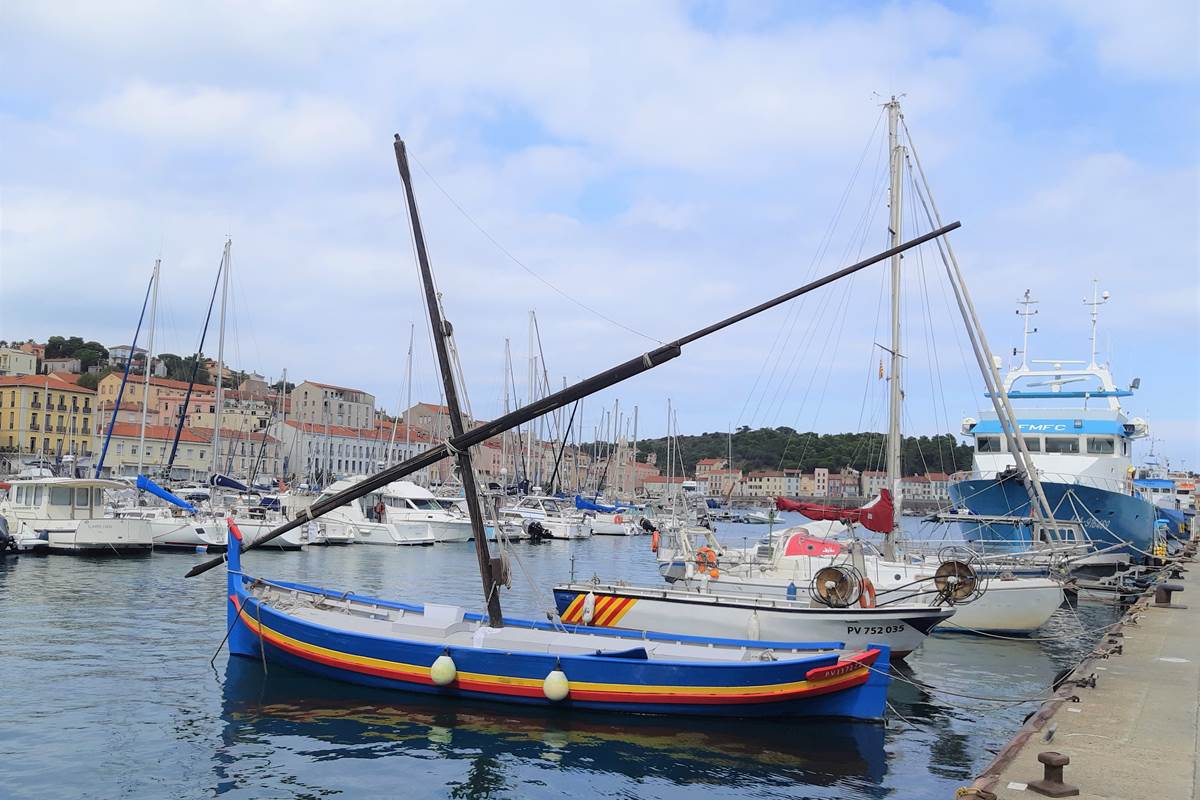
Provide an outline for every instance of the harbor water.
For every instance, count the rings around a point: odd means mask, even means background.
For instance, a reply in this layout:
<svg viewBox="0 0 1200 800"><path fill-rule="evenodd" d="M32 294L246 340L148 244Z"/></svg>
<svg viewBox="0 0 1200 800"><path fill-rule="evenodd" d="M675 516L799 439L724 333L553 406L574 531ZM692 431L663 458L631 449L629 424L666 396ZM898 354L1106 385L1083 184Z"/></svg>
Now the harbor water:
<svg viewBox="0 0 1200 800"><path fill-rule="evenodd" d="M968 784L1036 706L1009 701L1034 697L1092 647L1095 630L1117 618L1111 607L1062 608L1036 639L1014 640L937 633L899 669L889 695L894 714L886 725L827 721L795 723L566 714L376 692L323 681L217 651L225 631L224 573L218 570L188 581L181 576L205 555L158 553L140 558L23 557L0 565L0 671L5 683L0 708L0 797L173 798L453 797L458 798L696 798L918 798L952 797L955 787ZM450 602L479 611L481 591L471 544L422 548L348 547L247 555L245 567L250 573L399 599ZM554 607L550 587L572 575L651 583L660 582L646 536L513 545L513 588L504 594L506 614L541 618ZM721 536L732 544L763 535L765 526L723 527Z"/></svg>

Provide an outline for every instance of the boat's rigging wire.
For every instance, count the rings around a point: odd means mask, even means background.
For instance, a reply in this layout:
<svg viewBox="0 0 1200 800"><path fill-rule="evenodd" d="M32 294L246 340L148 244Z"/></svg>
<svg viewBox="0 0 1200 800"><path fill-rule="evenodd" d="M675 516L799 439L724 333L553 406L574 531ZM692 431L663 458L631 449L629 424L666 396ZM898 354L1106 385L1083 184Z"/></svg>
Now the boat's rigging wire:
<svg viewBox="0 0 1200 800"><path fill-rule="evenodd" d="M825 317L829 309L841 307L836 303L821 304L817 314L808 318L806 331L802 337L801 346L791 351L791 356L785 369L779 369L783 354L791 340L790 332L772 370L772 376L779 376L766 408L762 409L762 401L769 394L770 378L748 422L752 424L768 424L779 419L783 407L801 370L810 359L810 353L825 339L820 335L826 330ZM886 184L886 180L882 175L878 175L867 203L850 232L842 254L843 259L848 257L858 243L857 253L861 254L872 231L875 216L878 210L878 198ZM830 356L830 369L836 352L826 349L817 355L818 366L821 359L827 352ZM816 370L807 370L810 391ZM796 415L797 426L803 410L803 403ZM841 298L846 298L849 289L844 287ZM760 408L765 413L759 418ZM794 329L798 319L791 324ZM826 245L827 252L831 242Z"/></svg>
<svg viewBox="0 0 1200 800"><path fill-rule="evenodd" d="M409 158L414 161L426 176L441 193L477 231L511 261L537 280L576 306L615 326L649 341L662 345L662 340L633 328L610 317L572 296L528 266L501 243L479 223L472 216L441 184L417 157L410 153Z"/></svg>
<svg viewBox="0 0 1200 800"><path fill-rule="evenodd" d="M877 117L875 125L861 151L859 159L827 225L814 252L808 268L808 274L811 275L826 256L851 194L870 150L875 140L884 116L882 110ZM764 358L753 383L736 418L739 424L751 424L746 418L746 412L751 398L758 396L761 404L761 396L756 393L773 355L777 365L782 353L778 348L784 329L788 330L788 341L806 301L803 297L800 302L790 304L789 312L782 325L776 328L775 335L772 344Z"/></svg>

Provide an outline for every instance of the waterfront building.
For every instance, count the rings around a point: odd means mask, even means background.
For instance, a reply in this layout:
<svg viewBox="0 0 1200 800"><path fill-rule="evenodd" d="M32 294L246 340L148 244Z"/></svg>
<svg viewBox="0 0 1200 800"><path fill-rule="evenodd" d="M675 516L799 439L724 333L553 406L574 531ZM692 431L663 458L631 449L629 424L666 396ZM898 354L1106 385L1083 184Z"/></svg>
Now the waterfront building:
<svg viewBox="0 0 1200 800"><path fill-rule="evenodd" d="M744 494L757 497L771 497L784 496L786 492L786 477L784 471L753 471L746 476L744 484Z"/></svg>
<svg viewBox="0 0 1200 800"><path fill-rule="evenodd" d="M878 496L883 488L887 488L887 476L885 471L873 470L864 470L860 476L860 495L865 498L870 498Z"/></svg>
<svg viewBox="0 0 1200 800"><path fill-rule="evenodd" d="M325 486L341 477L371 473L405 460L428 448L432 440L425 432L415 429L406 432L404 425L398 425L394 435L390 427L354 428L344 426L317 424L289 418L284 424L271 427L281 442L283 473L285 477ZM428 484L435 473L425 470L409 479Z"/></svg>
<svg viewBox="0 0 1200 800"><path fill-rule="evenodd" d="M16 348L6 347L0 349L0 376L19 376L35 374L38 372L38 360L36 356Z"/></svg>
<svg viewBox="0 0 1200 800"><path fill-rule="evenodd" d="M96 392L50 375L0 376L0 447L8 452L39 454L48 457L60 457L64 455L90 455L93 451L93 424Z"/></svg>
<svg viewBox="0 0 1200 800"><path fill-rule="evenodd" d="M743 475L740 469L714 469L707 472L708 486L708 494L712 496L730 496L734 494L743 495Z"/></svg>
<svg viewBox="0 0 1200 800"><path fill-rule="evenodd" d="M715 458L705 458L698 461L695 467L695 476L698 481L712 471L717 470L726 469L728 465L725 459Z"/></svg>
<svg viewBox="0 0 1200 800"><path fill-rule="evenodd" d="M112 427L112 434L105 457L103 474L110 477L122 476L131 477L138 475L139 458L141 459L142 473L151 476L160 476L170 457L176 431L173 425L147 424L144 439L141 437L140 411L135 422L120 417ZM186 428L181 431L170 478L177 480L205 480L209 475L212 462L210 439L197 432ZM103 432L100 437L97 452L103 447ZM108 419L102 423L102 430L108 430Z"/></svg>
<svg viewBox="0 0 1200 800"><path fill-rule="evenodd" d="M375 397L362 390L305 380L295 386L290 395L291 403L291 415L296 421L318 425L328 425L354 429L371 429L375 424Z"/></svg>

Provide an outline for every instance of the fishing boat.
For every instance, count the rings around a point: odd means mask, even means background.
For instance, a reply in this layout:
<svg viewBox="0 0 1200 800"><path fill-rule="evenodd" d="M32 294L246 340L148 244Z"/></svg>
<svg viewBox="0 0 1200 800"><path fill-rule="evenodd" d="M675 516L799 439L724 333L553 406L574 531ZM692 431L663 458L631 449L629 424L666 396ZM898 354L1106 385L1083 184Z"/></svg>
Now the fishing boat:
<svg viewBox="0 0 1200 800"><path fill-rule="evenodd" d="M722 593L720 581L712 581L705 587L691 591L679 589L594 583L571 583L554 587L556 606L563 622L598 627L754 640L797 641L841 640L849 649L865 648L876 642L888 645L893 659L903 659L921 645L931 630L954 615L956 608L921 604L896 604L874 607L834 608L805 600Z"/></svg>
<svg viewBox="0 0 1200 800"><path fill-rule="evenodd" d="M275 662L312 674L358 685L458 698L580 710L673 715L880 718L886 701L890 652L886 646L873 646L856 653L844 651L840 642L806 644L633 633L504 618L502 627L491 626L487 616L465 612L461 607L434 604L414 605L287 582L264 581L243 572L238 547L230 547L227 572L229 643L232 654ZM230 536L242 541L236 525L230 522Z"/></svg>
<svg viewBox="0 0 1200 800"><path fill-rule="evenodd" d="M13 480L6 498L0 506L0 514L6 517L11 534L18 541L37 539L45 540L47 552L97 555L116 554L148 554L153 548L152 526L144 519L109 517L104 491L117 491L126 487L121 482L94 478L39 477Z"/></svg>
<svg viewBox="0 0 1200 800"><path fill-rule="evenodd" d="M627 632L509 619L501 611L502 586L508 581L507 558L490 556L470 449L485 441L680 356L683 346L959 227L955 222L687 335L467 430L458 397L456 351L429 263L403 141L396 137L395 154L405 192L421 281L450 424L450 437L338 494L313 504L300 519L289 520L251 546L231 519L227 555L191 567L189 578L226 563L228 641L232 654L285 664L323 677L375 687L566 709L689 715L881 718L886 704L890 650L885 644L855 652L844 650L841 643L786 643ZM409 605L306 585L262 580L244 571L242 548L260 547L340 506L453 456L468 506L486 614L469 614L461 607L433 604Z"/></svg>
<svg viewBox="0 0 1200 800"><path fill-rule="evenodd" d="M822 569L850 567L850 579L862 587L851 601L856 603L861 595L873 607L887 607L893 604L932 606L947 604L937 580L942 561L919 559L901 561L886 558L873 544L852 537L844 542L813 535L803 526L787 528L748 558L729 563L722 561L720 553L710 549L711 557L699 546L680 577L676 572L664 575L676 585L691 590L714 590L725 595L740 595L771 599L794 598L817 581ZM1061 582L1045 576L1014 575L1004 571L989 571L980 566L980 592L956 602L954 619L946 622L945 628L1026 636L1042 626L1066 600Z"/></svg>
<svg viewBox="0 0 1200 800"><path fill-rule="evenodd" d="M1091 306L1091 361L1028 360L1031 308L1036 302L1027 290L1021 302L1025 325L1022 362L1005 374L1002 393L1017 404L1017 423L1054 519L1082 525L1088 536L1099 547L1115 545L1134 557L1143 557L1153 549L1158 508L1133 481L1132 442L1150 435L1146 420L1126 416L1120 400L1132 396L1141 384L1137 378L1126 389L1118 386L1107 364L1097 361L1096 334L1098 308L1110 298L1094 288ZM948 488L953 504L981 517L1029 515L1031 499L1018 475L1018 460L995 412L986 409L976 418L963 419L962 432L974 441L974 470ZM1032 543L1028 526L993 522L982 524L963 523L964 537L983 546L999 549L1025 549Z"/></svg>

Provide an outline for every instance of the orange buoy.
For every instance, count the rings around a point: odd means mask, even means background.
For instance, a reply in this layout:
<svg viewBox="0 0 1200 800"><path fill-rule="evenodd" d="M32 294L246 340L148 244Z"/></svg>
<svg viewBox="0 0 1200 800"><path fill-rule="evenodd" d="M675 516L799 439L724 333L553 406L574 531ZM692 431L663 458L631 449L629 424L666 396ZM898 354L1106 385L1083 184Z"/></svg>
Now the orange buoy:
<svg viewBox="0 0 1200 800"><path fill-rule="evenodd" d="M658 530L654 530L651 537L651 546L652 552L657 553L659 549L660 539L660 533Z"/></svg>
<svg viewBox="0 0 1200 800"><path fill-rule="evenodd" d="M860 607L865 608L874 608L876 605L876 590L871 580L864 577L862 581L862 591L859 598Z"/></svg>

